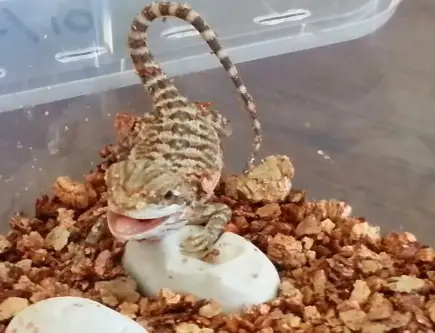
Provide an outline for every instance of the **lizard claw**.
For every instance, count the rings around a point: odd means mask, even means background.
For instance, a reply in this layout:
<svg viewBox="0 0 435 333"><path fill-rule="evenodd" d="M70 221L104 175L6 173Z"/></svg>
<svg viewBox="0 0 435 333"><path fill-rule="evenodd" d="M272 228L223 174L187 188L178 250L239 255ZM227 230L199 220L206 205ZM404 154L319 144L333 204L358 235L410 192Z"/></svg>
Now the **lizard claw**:
<svg viewBox="0 0 435 333"><path fill-rule="evenodd" d="M185 238L180 245L180 247L181 251L187 254L196 254L205 252L211 249L213 242L211 238L204 232L200 232L193 235L191 235Z"/></svg>

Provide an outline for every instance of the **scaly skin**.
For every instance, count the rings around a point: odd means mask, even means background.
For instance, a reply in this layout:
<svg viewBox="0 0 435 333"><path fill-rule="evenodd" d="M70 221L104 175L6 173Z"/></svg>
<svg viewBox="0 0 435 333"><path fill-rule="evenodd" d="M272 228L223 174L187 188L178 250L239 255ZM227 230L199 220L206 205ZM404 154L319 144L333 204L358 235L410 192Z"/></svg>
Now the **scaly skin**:
<svg viewBox="0 0 435 333"><path fill-rule="evenodd" d="M178 3L161 2L148 5L134 19L128 41L132 59L138 74L145 88L151 94L153 105L153 111L136 120L130 132L126 135L121 135L118 141L117 162L111 165L105 174L109 197L108 201L109 209L108 219L111 232L117 237L127 240L149 240L162 238L171 230L178 229L187 224L205 225L203 232L187 238L180 245L183 252L197 254L206 252L218 240L231 216L231 209L224 204L208 203L220 178L223 166L223 153L221 147L221 138L231 135L231 126L228 120L217 112L188 101L177 89L150 55L147 44L147 30L150 23L157 18L168 16L177 17L192 24L202 36L228 73L239 92L253 121L253 128L255 135L252 154L245 170L251 169L261 143L260 123L257 118L255 105L235 67L221 47L214 33L198 14L189 7ZM133 219L147 219L151 221L138 221ZM132 218L127 220L121 216Z"/></svg>

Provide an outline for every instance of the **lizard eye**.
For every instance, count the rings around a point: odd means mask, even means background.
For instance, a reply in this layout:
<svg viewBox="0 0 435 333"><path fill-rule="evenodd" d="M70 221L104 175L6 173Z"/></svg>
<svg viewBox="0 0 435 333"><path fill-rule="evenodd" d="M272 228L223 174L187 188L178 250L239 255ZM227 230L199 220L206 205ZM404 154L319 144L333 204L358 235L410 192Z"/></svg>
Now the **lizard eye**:
<svg viewBox="0 0 435 333"><path fill-rule="evenodd" d="M166 192L164 196L164 198L168 200L173 198L177 196L178 193L175 191L170 190Z"/></svg>

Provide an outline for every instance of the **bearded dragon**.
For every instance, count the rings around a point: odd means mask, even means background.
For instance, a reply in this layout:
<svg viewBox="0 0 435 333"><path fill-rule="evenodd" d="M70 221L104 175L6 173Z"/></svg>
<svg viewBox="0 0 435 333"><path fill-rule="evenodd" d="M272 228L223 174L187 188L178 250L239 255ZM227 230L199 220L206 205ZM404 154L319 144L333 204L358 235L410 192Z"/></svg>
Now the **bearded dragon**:
<svg viewBox="0 0 435 333"><path fill-rule="evenodd" d="M223 167L223 152L221 146L221 138L228 137L232 132L230 122L218 112L191 102L183 96L154 60L148 49L147 38L147 30L152 21L161 17L176 17L190 23L200 33L229 75L239 92L253 121L254 140L251 157L244 171L251 169L262 141L260 126L253 100L234 65L218 41L214 32L197 13L185 4L166 2L155 2L145 7L133 20L128 41L131 57L137 73L146 89L151 96L153 106L152 111L137 119L128 134L122 136L118 141L119 149L116 162L107 169L105 176L108 192L108 223L111 233L117 238L125 240L159 240L171 230L179 229L187 224L204 225L203 231L185 238L180 245L181 252L195 254L206 253L219 238L231 216L231 209L223 204L209 202L219 181Z"/></svg>

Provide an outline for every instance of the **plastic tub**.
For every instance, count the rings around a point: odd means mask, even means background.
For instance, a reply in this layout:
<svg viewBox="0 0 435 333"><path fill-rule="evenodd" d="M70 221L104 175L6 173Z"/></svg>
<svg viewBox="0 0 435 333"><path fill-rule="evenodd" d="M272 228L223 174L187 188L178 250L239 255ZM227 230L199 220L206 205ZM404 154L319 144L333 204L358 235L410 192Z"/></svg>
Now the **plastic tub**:
<svg viewBox="0 0 435 333"><path fill-rule="evenodd" d="M400 37L391 39L391 51L385 46L393 33L382 39L383 29L364 39L322 48L308 49L358 38L373 33L391 18L401 0L329 1L327 6L316 0L268 1L239 0L239 9L232 8L231 1L208 2L193 0L189 3L209 21L234 60L239 63L255 60L238 66L248 88L256 100L265 131L263 154L286 153L293 159L296 169L296 185L310 190L313 197L338 197L349 201L359 214L374 218L373 223L382 225L403 215L401 204L408 204L409 195L393 196L387 191L418 182L428 184L419 176L430 174L431 159L427 157L415 168L405 164L397 167L399 175L386 172L383 186L378 182L373 183L374 173L382 167L395 167L396 159L405 158L415 152L412 141L400 157L379 161L377 156L386 156L387 147L375 154L377 141L371 145L356 144L352 136L374 127L378 134L385 133L375 116L391 105L382 103L382 93L388 94L389 85L407 77L403 72L395 70L389 56L401 51ZM114 140L113 115L120 111L146 112L149 108L149 100L132 71L125 44L129 25L133 15L143 6L145 2L93 1L80 0L74 4L61 0L55 7L49 0L27 1L0 1L0 118L1 155L0 170L2 228L6 229L8 219L15 210L32 212L36 196L48 191L57 176L66 175L79 178L99 161L97 150ZM220 65L209 53L205 44L198 36L179 37L187 27L175 19L153 25L150 44L152 51L170 76L189 74L177 80L179 87L192 99L212 102L233 121L237 132L226 142L227 167L234 171L243 165L249 154L251 133L249 119L241 110L235 90L222 68L204 72ZM408 219L394 225L425 235L432 229L420 230ZM409 208L415 211L417 221L424 221L426 214L419 212L420 203ZM397 18L399 27L406 27L405 15ZM371 168L360 167L364 163L369 163ZM387 117L381 117L390 129ZM24 16L22 12L31 12L35 14Z"/></svg>
<svg viewBox="0 0 435 333"><path fill-rule="evenodd" d="M6 111L127 86L139 82L131 70L130 60L126 51L126 37L132 17L148 1L135 1L121 2L114 0L96 0L59 1L55 6L50 0L27 1L23 0L2 0L0 4L0 45L2 52L0 59L0 111ZM350 40L372 33L381 26L392 16L401 0L358 0L354 1L338 0L325 2L314 0L267 0L261 1L239 0L236 7L231 0L215 1L192 0L188 3L199 12L214 28L235 62L243 62ZM181 21L176 19L153 24L150 40L154 54L162 62L170 77L205 70L218 66L218 62L209 54L206 44L192 32L192 28ZM25 12L31 12L33 16L24 16Z"/></svg>
<svg viewBox="0 0 435 333"><path fill-rule="evenodd" d="M238 64L239 71L256 102L264 132L262 155L285 154L291 158L296 170L293 186L308 191L308 197L344 200L352 206L354 215L366 217L369 223L381 227L383 231L411 231L423 243L434 243L435 225L434 147L435 45L433 41L435 2L431 0L404 1L383 29L378 29L394 12L399 2L376 1L354 4L358 1L329 2L324 8L310 8L311 16L273 26L261 26L250 22L270 19L259 9L242 23L230 16L240 16L236 9L205 8L204 1L191 4L213 21L213 15L222 19L212 22ZM142 113L150 110L149 98L131 71L124 45L130 19L126 8L103 7L92 1L95 13L114 13L111 27L93 29L86 42L85 35L58 39L51 50L41 42L39 51L15 31L14 44L5 47L7 39L3 39L0 59L15 59L12 67L4 65L1 106L5 112L0 113L0 169L2 229L7 229L7 221L13 212L19 210L31 212L36 197L48 190L58 176L66 175L78 180L99 161L98 150L114 140L113 115L120 111ZM280 245L273 234L282 218L264 224L270 232L261 242L287 248L286 255L274 259L296 260L281 276L296 278L300 292L299 296L291 281L284 281L295 300L304 295L304 313L284 302L284 306L302 318L318 323L316 308L324 314L325 305L338 305L337 312L350 330L358 331L366 316L356 307L340 306L360 303L364 312L370 309L371 327L376 330L387 321L398 331L412 319L409 330L429 331L434 326L432 292L434 264L433 250L418 245L410 234L391 235L381 243L349 239L349 226L321 239L299 234L300 243L288 239ZM180 90L193 100L209 101L233 122L234 134L224 142L226 167L238 172L248 157L251 137L250 122L227 75L207 53L204 43L197 37L164 39L159 37L163 30L172 38L177 23L169 20L163 25L156 25L151 47L171 75L181 74L175 81ZM76 257L77 246L70 246L68 255L47 258L55 276L70 259L81 265L84 254L93 256L93 252L83 251ZM92 59L73 61L63 52L80 49L85 59L91 45L107 47L106 53ZM310 249L310 237L314 242L316 260L299 269L297 246ZM42 251L26 251L22 257L35 257L34 268L38 272ZM276 1L258 6L281 12L288 10ZM15 262L22 251L13 249L8 254L0 253L0 257ZM101 272L100 260L89 262L84 272L88 274L92 265L96 273ZM4 282L5 290L26 287L26 279L16 284ZM316 225L307 220L303 232L315 234ZM369 34L363 38L323 47L313 47L354 38ZM351 235L365 234L364 224L359 224ZM360 279L366 280L374 297L367 302L367 287ZM47 15L56 9L52 4L39 10ZM57 240L41 231L48 246ZM8 28L1 17L0 29L7 38ZM249 213L251 225L258 229L256 217ZM419 300L411 310L407 305L410 298ZM380 298L380 294L391 300L394 310ZM32 72L24 70L26 61L33 63ZM107 251L101 251L97 259L107 260ZM117 31L109 40L103 31ZM386 305L381 315L377 314L378 304ZM89 284L78 281L77 288L86 288ZM22 237L20 247L32 239ZM386 251L387 255L378 256L371 252ZM0 248L8 245L4 240L0 239ZM267 312L268 307L260 307L259 313ZM296 11L294 18L308 12ZM365 266L366 272L353 273ZM101 278L91 274L92 282ZM326 326L339 324L334 319ZM291 8L301 8L295 1ZM299 317L285 317L293 322ZM26 262L16 263L25 269ZM390 279L392 273L401 277ZM13 3L3 1L1 6Z"/></svg>

